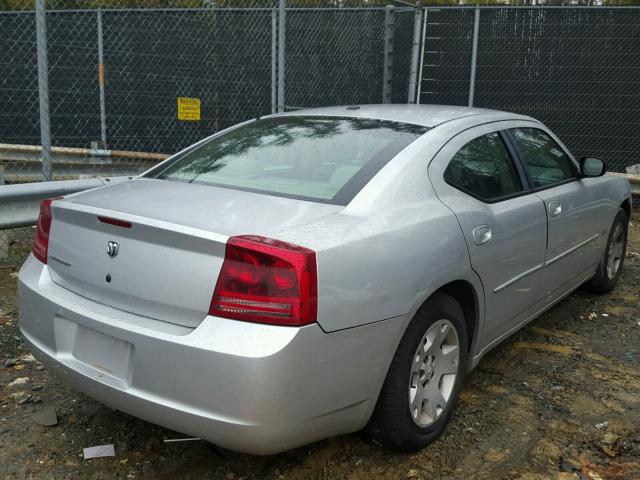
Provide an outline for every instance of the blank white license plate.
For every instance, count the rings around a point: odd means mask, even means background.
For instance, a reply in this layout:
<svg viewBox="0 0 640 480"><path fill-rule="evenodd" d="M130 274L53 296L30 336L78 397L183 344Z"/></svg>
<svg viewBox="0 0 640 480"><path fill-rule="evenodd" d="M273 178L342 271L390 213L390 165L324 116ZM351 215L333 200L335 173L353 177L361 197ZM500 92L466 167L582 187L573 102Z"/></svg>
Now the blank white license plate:
<svg viewBox="0 0 640 480"><path fill-rule="evenodd" d="M93 330L78 324L73 350L73 357L77 360L116 378L125 379L129 376L130 363L133 347L131 343L116 338Z"/></svg>

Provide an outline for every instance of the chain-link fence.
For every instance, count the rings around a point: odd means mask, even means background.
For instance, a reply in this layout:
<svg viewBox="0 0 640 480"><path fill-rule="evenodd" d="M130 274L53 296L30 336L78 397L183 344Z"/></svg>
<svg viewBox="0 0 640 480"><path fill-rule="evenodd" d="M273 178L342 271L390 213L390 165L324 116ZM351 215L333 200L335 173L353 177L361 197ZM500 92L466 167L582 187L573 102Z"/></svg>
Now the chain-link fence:
<svg viewBox="0 0 640 480"><path fill-rule="evenodd" d="M594 156L607 160L610 170L624 172L626 167L640 163L640 9L629 8L461 8L427 9L420 102L467 105L472 96L474 106L524 113L543 121L561 138L576 156ZM474 43L476 60L475 79L473 73Z"/></svg>
<svg viewBox="0 0 640 480"><path fill-rule="evenodd" d="M135 152L172 153L209 134L243 120L285 109L325 105L381 102L385 80L391 85L388 101L405 102L409 91L415 8L396 7L393 12L391 68L385 72L385 7L287 7L283 15L276 0L251 0L249 5L229 7L220 2L190 0L129 2L122 0L81 2L72 0L47 0L46 29L50 140L52 146L84 148L87 154L74 160L54 154L53 178L76 178L80 175L138 173L154 161ZM529 8L490 7L478 8L425 8L425 16L418 101L422 103L466 104L472 94L474 105L528 113L549 124L578 155L597 155L608 161L612 170L623 171L626 166L638 162L639 141L640 9L589 8ZM2 3L17 10L0 11L0 144L41 144L36 17L34 10L18 10L35 4L30 0ZM0 184L39 180L42 176L38 158L27 160L1 151ZM110 157L104 151L124 150L135 153ZM181 118L179 98L184 98L185 115ZM169 4L173 8L153 8Z"/></svg>
<svg viewBox="0 0 640 480"><path fill-rule="evenodd" d="M555 130L577 156L590 154L607 160L612 170L623 171L626 166L639 162L640 86L640 9L587 8L456 7L416 9L398 1L390 8L384 0L324 1L309 0L251 0L0 0L0 184L42 180L44 157L51 159L51 177L57 180L99 175L130 175L138 173L193 142L240 121L278 111L324 105L414 101L479 106L521 112L539 118ZM30 230L0 232L0 261L29 244ZM44 151L28 150L13 145L45 145ZM44 85L48 101L42 104ZM43 121L43 104L49 111Z"/></svg>
<svg viewBox="0 0 640 480"><path fill-rule="evenodd" d="M415 8L375 6L372 2L314 6L309 0L300 3L265 0L226 4L210 1L100 1L46 0L44 10L17 10L22 7L42 6L37 1L12 3L14 10L0 12L0 85L0 183L18 183L42 180L44 155L51 157L51 179L58 180L97 175L136 175L171 154L215 132L242 121L278 111L335 104L382 103L384 82L388 101L407 102ZM0 258L20 256L29 242L30 230L0 231ZM42 81L38 83L38 61L45 53L46 59L49 141L41 140ZM14 145L42 145L52 145L43 152ZM37 27L47 29L38 37Z"/></svg>
<svg viewBox="0 0 640 480"><path fill-rule="evenodd" d="M283 11L273 1L270 6L238 8L152 8L48 9L45 14L50 142L52 146L104 150L173 153L212 133L238 122L284 109L349 103L378 103L382 102L384 71L385 7L290 7ZM36 12L20 12L0 12L0 30L6 33L0 41L0 95L11 103L0 115L0 143L40 145L37 69ZM393 67L390 71L391 101L406 102L415 8L394 8ZM88 174L105 174L100 162L68 164L54 155L53 179ZM40 170L5 160L4 180L9 183L36 180ZM146 169L146 163L137 164L131 154L126 161L118 160L124 174ZM62 2L48 1L47 6L60 7Z"/></svg>

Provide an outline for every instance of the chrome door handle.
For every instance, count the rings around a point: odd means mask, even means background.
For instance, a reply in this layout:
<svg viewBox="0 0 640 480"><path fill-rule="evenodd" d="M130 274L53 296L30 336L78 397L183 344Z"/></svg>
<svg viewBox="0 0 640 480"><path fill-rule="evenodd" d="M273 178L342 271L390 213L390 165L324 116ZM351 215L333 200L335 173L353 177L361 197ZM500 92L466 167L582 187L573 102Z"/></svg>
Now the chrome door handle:
<svg viewBox="0 0 640 480"><path fill-rule="evenodd" d="M562 206L560 202L558 201L553 201L551 202L550 202L548 207L550 215L551 217L559 215L562 211Z"/></svg>
<svg viewBox="0 0 640 480"><path fill-rule="evenodd" d="M492 237L492 232L491 228L487 225L482 225L473 229L473 238L476 245L481 245L486 243L490 241Z"/></svg>

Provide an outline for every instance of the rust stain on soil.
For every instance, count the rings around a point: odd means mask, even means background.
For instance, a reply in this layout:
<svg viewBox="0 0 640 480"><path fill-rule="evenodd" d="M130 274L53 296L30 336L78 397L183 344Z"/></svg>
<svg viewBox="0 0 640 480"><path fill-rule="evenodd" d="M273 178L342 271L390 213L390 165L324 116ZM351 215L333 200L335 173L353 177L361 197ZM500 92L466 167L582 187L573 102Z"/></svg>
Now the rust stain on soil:
<svg viewBox="0 0 640 480"><path fill-rule="evenodd" d="M534 350L543 352L560 353L558 354L568 355L576 353L576 350L571 346L546 343L530 342L518 342L513 345L514 348L520 350Z"/></svg>

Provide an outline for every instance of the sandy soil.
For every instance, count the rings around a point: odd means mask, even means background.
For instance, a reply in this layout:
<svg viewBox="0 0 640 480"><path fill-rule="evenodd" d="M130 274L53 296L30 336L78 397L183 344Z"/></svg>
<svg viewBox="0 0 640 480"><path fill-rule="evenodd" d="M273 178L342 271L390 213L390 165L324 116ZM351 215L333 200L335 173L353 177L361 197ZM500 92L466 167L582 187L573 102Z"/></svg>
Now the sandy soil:
<svg viewBox="0 0 640 480"><path fill-rule="evenodd" d="M202 441L166 445L162 439L182 436L108 408L71 389L32 360L21 341L17 321L15 295L16 270L0 268L0 477L11 479L111 478L196 479L412 479L640 479L640 215L634 214L628 255L620 286L610 295L598 296L579 291L489 353L467 379L456 414L443 436L424 451L409 456L388 451L363 435L355 434L334 438L273 457L252 457L218 450ZM81 448L113 442L117 456L83 461ZM52 406L57 410L58 424L49 428L37 424L31 417ZM8 385L20 378L28 378L19 385Z"/></svg>

